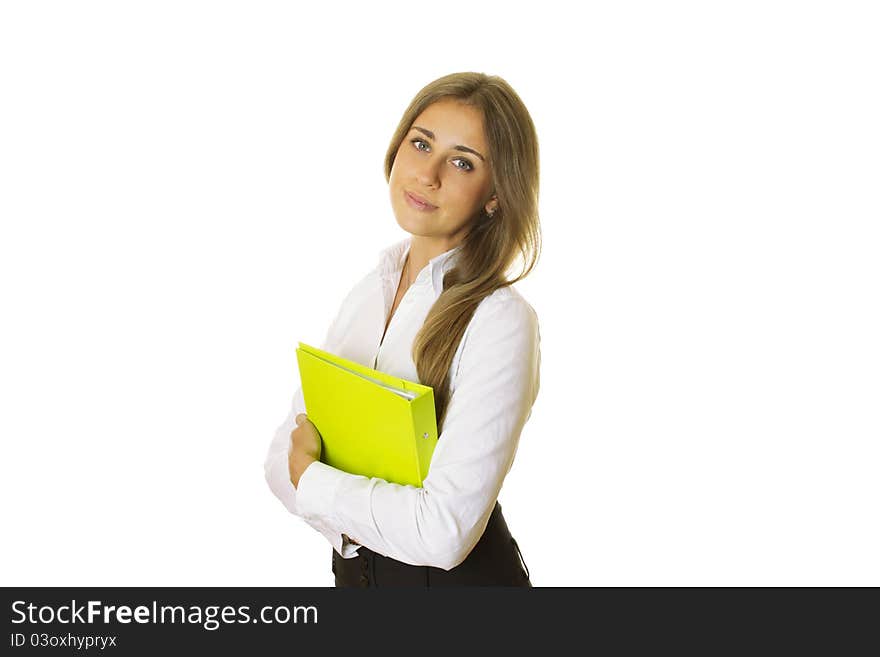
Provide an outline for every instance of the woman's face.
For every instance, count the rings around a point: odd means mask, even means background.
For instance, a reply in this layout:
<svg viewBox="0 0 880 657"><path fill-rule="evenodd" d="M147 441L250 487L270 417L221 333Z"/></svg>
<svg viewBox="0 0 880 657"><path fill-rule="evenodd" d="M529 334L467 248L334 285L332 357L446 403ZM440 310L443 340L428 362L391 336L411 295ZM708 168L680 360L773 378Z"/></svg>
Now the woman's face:
<svg viewBox="0 0 880 657"><path fill-rule="evenodd" d="M468 233L472 219L481 211L494 211L498 201L492 194L488 147L480 111L453 99L443 99L428 106L416 119L398 149L389 179L391 202L398 224L409 233L437 241L438 246L446 250L458 245ZM418 199L424 200L428 205L419 204Z"/></svg>

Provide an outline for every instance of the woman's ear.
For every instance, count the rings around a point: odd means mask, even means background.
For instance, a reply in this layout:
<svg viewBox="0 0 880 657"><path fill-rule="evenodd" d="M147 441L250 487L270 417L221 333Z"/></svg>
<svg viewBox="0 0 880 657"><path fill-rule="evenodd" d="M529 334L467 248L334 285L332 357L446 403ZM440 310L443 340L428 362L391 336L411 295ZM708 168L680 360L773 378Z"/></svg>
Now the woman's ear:
<svg viewBox="0 0 880 657"><path fill-rule="evenodd" d="M497 194L493 191L490 196L488 200L484 203L484 214L490 218L497 212L499 203L497 198Z"/></svg>
<svg viewBox="0 0 880 657"><path fill-rule="evenodd" d="M496 213L498 208L498 204L497 197L493 196L491 200L484 206L484 211L487 216L491 218Z"/></svg>

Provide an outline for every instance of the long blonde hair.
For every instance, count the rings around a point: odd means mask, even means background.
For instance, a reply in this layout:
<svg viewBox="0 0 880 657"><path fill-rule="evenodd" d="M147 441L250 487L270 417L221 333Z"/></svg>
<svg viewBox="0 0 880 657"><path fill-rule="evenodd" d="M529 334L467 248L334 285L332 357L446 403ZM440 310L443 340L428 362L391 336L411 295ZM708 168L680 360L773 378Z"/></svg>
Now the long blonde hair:
<svg viewBox="0 0 880 657"><path fill-rule="evenodd" d="M481 111L492 167L492 185L499 203L491 218L481 211L473 218L470 231L461 243L455 266L444 274L442 293L434 303L414 341L412 354L420 382L434 389L438 431L441 432L450 396L448 376L455 353L468 325L481 301L495 291L525 278L537 263L541 246L541 238L538 208L539 182L539 154L537 134L528 110L514 89L502 78L475 72L460 72L444 76L428 84L416 94L404 113L392 138L385 159L385 178L390 182L391 170L398 150L416 118L431 104L442 99L452 98ZM520 256L523 264L522 273L510 280L506 274Z"/></svg>

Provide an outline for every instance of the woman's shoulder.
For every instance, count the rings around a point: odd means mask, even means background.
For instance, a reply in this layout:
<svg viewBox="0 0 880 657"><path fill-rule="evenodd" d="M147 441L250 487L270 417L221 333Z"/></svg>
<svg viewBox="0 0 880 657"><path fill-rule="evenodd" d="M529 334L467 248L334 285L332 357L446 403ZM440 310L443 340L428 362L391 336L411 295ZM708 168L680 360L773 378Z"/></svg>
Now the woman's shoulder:
<svg viewBox="0 0 880 657"><path fill-rule="evenodd" d="M471 364L467 370L472 372L487 368L508 367L511 361L535 364L533 371L537 372L541 339L537 313L520 292L510 285L496 290L481 301L466 329L453 362L453 389L457 389L461 363L469 360Z"/></svg>
<svg viewBox="0 0 880 657"><path fill-rule="evenodd" d="M486 328L496 329L538 331L538 317L533 307L512 284L498 289L481 301L474 314L469 329L478 330Z"/></svg>

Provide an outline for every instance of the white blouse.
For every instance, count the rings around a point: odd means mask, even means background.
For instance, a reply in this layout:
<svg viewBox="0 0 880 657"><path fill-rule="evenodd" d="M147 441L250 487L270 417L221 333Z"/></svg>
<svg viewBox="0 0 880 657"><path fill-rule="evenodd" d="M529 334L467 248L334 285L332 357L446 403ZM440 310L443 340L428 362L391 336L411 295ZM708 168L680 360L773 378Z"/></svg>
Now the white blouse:
<svg viewBox="0 0 880 657"><path fill-rule="evenodd" d="M463 561L481 537L515 455L522 430L539 391L540 335L537 313L511 285L496 291L479 304L454 355L450 371L451 392L445 422L422 488L347 473L317 461L308 466L295 489L289 477L288 456L296 415L307 412L299 386L288 417L275 433L264 465L269 487L291 513L299 516L321 533L344 558L356 557L358 545L343 539L343 534L374 551L408 564L451 569ZM413 340L442 289L443 275L453 266L459 246L429 261L403 296L383 339L383 330L397 290L410 242L410 237L381 252L379 266L362 279L347 295L320 348L375 369L418 382L419 378L411 353Z"/></svg>

